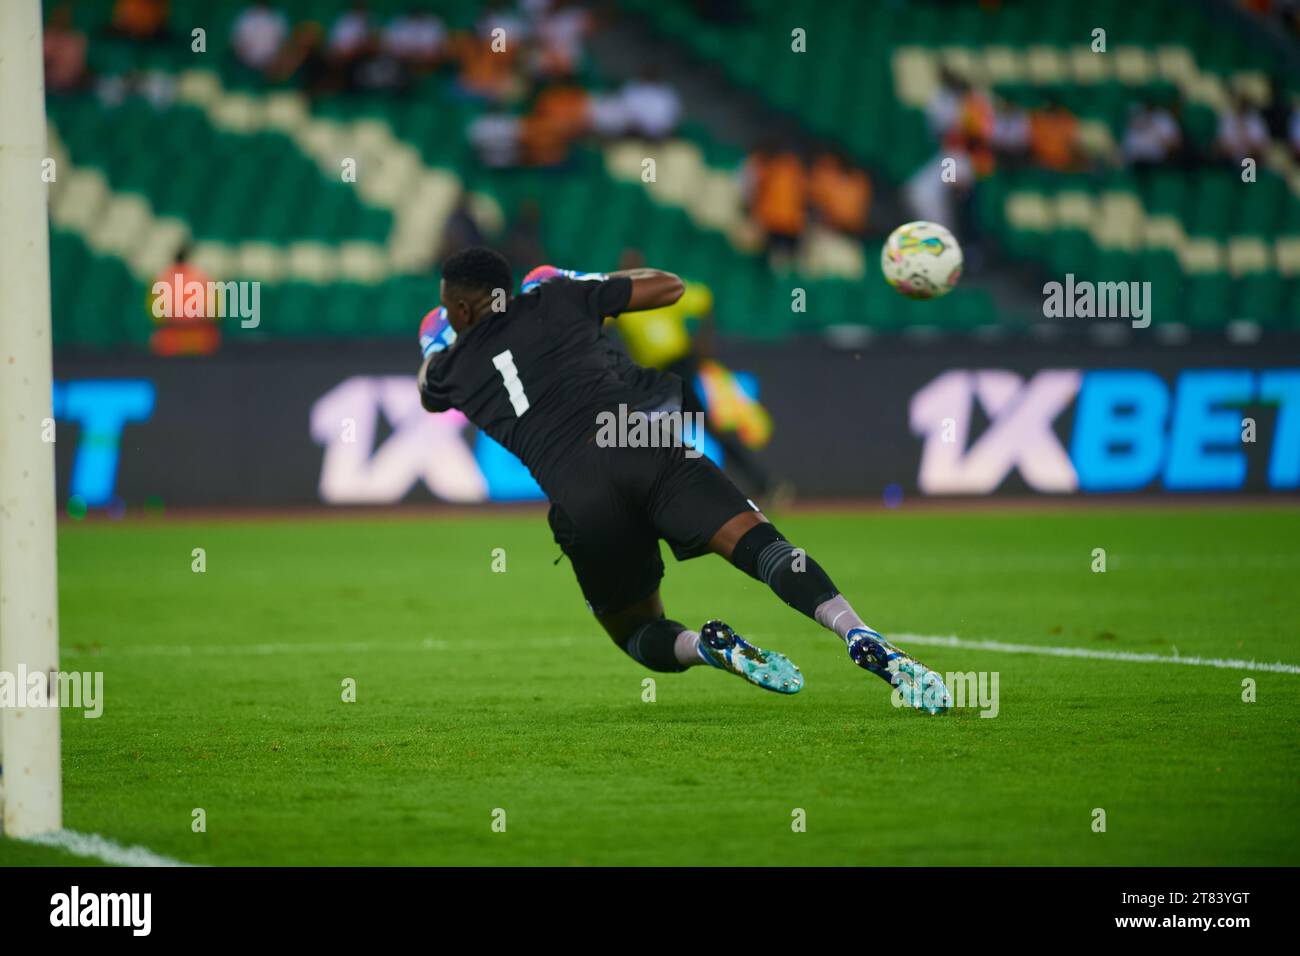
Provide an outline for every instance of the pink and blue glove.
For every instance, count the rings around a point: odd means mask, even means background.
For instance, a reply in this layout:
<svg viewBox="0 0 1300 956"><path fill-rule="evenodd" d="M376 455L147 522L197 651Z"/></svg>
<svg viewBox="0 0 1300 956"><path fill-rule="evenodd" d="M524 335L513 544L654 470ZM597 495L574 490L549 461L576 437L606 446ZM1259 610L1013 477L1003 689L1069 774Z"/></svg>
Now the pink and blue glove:
<svg viewBox="0 0 1300 956"><path fill-rule="evenodd" d="M551 265L540 265L529 271L525 276L521 285L521 293L526 293L551 280L562 277L579 280L587 280L602 281L608 277L605 273L592 273L575 270L561 269Z"/></svg>
<svg viewBox="0 0 1300 956"><path fill-rule="evenodd" d="M419 342L423 357L427 359L430 355L444 350L452 345L456 339L456 333L450 324L446 308L440 305L427 313L422 320L419 329Z"/></svg>

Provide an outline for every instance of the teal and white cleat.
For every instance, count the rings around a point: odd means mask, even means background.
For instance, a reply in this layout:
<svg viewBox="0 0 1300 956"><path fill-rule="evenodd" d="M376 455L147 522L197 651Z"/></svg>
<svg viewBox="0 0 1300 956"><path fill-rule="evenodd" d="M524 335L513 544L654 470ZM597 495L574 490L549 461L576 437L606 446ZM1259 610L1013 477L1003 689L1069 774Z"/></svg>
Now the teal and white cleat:
<svg viewBox="0 0 1300 956"><path fill-rule="evenodd" d="M802 688L804 681L800 669L781 653L762 649L748 642L722 621L712 620L703 625L700 632L699 653L708 664L735 674L756 686L779 693L794 694Z"/></svg>
<svg viewBox="0 0 1300 956"><path fill-rule="evenodd" d="M951 705L952 698L941 676L890 643L877 632L864 628L857 628L848 633L848 648L850 656L855 663L896 687L905 705L934 715L945 713Z"/></svg>

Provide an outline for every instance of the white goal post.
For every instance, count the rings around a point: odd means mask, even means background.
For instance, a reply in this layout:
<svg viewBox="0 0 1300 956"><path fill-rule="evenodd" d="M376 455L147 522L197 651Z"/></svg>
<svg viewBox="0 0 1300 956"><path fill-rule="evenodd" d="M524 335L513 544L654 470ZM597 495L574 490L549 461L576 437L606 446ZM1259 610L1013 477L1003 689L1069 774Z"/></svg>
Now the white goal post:
<svg viewBox="0 0 1300 956"><path fill-rule="evenodd" d="M58 637L55 534L54 446L52 441L52 358L47 183L43 175L47 151L40 0L0 0L0 681L8 680L18 706L0 706L0 830L5 836L28 837L62 828L59 708L23 707L25 686L14 686L20 674L50 674L58 669Z"/></svg>

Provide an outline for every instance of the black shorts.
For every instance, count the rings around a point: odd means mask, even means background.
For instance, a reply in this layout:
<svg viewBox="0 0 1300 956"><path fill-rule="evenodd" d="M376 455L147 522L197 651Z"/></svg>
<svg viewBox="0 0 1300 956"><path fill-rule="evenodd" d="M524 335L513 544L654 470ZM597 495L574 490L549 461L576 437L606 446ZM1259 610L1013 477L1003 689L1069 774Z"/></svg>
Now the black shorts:
<svg viewBox="0 0 1300 956"><path fill-rule="evenodd" d="M709 541L725 523L738 514L758 508L706 457L687 457L683 448L590 448L548 487L552 503L548 519L557 543L570 560L587 604L598 615L616 612L648 596L658 588L664 569L658 542L665 539L679 561L707 553Z"/></svg>

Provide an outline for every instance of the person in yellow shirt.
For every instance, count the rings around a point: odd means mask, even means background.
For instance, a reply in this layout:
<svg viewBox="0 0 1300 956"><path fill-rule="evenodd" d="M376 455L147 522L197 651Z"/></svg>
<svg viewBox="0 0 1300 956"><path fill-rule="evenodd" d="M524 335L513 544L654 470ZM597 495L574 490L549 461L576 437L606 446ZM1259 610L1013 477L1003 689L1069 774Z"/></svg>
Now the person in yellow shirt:
<svg viewBox="0 0 1300 956"><path fill-rule="evenodd" d="M775 481L752 453L768 443L773 428L768 411L741 388L732 372L713 357L713 294L706 284L687 280L682 296L673 304L658 309L624 313L612 320L632 360L639 365L671 372L683 382L683 412L704 412L707 433L724 449L727 463L742 472L759 496L789 497L789 486ZM621 258L620 269L640 268L644 259L637 250L626 250Z"/></svg>
<svg viewBox="0 0 1300 956"><path fill-rule="evenodd" d="M633 361L643 366L664 369L688 356L692 350L692 338L687 324L693 321L703 321L712 314L713 297L710 289L705 284L688 281L682 297L672 305L658 309L621 314L616 320L616 326Z"/></svg>

